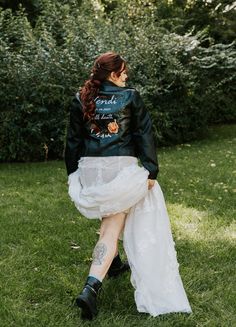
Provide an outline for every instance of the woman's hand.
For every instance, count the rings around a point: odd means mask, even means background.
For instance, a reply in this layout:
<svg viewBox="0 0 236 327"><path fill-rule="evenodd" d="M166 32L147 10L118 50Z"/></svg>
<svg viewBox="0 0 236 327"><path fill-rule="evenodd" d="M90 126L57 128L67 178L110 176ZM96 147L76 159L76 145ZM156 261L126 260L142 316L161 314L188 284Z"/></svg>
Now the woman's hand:
<svg viewBox="0 0 236 327"><path fill-rule="evenodd" d="M152 179L148 179L148 190L149 190L154 186L155 182L156 181Z"/></svg>

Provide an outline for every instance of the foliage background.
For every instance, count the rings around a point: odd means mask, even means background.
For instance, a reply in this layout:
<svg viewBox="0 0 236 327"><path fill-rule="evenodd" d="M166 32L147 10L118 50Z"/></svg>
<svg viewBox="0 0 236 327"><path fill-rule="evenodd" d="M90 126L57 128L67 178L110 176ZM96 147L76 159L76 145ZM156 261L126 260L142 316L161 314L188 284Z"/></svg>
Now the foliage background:
<svg viewBox="0 0 236 327"><path fill-rule="evenodd" d="M236 122L235 97L235 35L236 25L234 18L236 4L232 1L173 0L169 1L121 0L87 1L77 0L52 2L47 0L7 1L0 0L0 69L1 81L0 94L1 98L0 119L0 161L31 161L62 158L63 154L69 105L74 94L88 76L94 59L101 53L110 50L118 51L128 61L130 68L130 85L136 87L142 94L152 117L156 138L159 145L177 144L203 137L211 124Z"/></svg>

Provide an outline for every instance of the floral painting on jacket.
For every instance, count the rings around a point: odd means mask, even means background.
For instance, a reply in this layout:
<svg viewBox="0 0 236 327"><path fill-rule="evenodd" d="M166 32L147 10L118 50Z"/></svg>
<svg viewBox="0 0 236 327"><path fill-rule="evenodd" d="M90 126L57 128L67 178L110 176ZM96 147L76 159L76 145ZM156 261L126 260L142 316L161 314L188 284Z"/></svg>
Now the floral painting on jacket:
<svg viewBox="0 0 236 327"><path fill-rule="evenodd" d="M97 113L94 118L91 124L91 129L90 127L91 134L95 134L98 137L103 137L101 138L108 137L112 137L112 135L114 135L118 133L119 129L119 125L117 121L118 117L119 116L111 113L107 114L105 114Z"/></svg>

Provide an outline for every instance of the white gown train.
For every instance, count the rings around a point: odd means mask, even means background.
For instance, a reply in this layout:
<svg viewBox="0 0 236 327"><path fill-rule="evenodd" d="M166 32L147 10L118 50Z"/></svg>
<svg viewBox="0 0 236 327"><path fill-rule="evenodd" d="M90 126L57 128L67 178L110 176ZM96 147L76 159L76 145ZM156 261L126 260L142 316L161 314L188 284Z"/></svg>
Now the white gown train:
<svg viewBox="0 0 236 327"><path fill-rule="evenodd" d="M101 219L106 216L120 212L126 212L127 216L123 236L124 247L131 269L131 282L135 290L135 300L138 311L148 313L152 316L174 312L184 312L191 313L192 311L184 289L180 275L175 248L175 244L172 237L171 228L163 193L157 180L152 190L148 190L147 178L149 173L144 167L139 167L137 158L129 156L118 156L114 157L84 157L79 160L78 170L68 176L69 194L77 209L86 217L92 219Z"/></svg>

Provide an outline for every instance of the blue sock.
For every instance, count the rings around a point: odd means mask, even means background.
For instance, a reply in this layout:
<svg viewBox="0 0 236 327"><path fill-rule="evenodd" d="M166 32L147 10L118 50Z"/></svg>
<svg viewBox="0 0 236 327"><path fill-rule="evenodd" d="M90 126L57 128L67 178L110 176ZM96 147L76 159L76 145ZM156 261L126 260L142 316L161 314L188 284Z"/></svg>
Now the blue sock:
<svg viewBox="0 0 236 327"><path fill-rule="evenodd" d="M101 283L102 281L102 279L97 277L97 276L89 274L88 278L89 277L93 277L100 281Z"/></svg>

